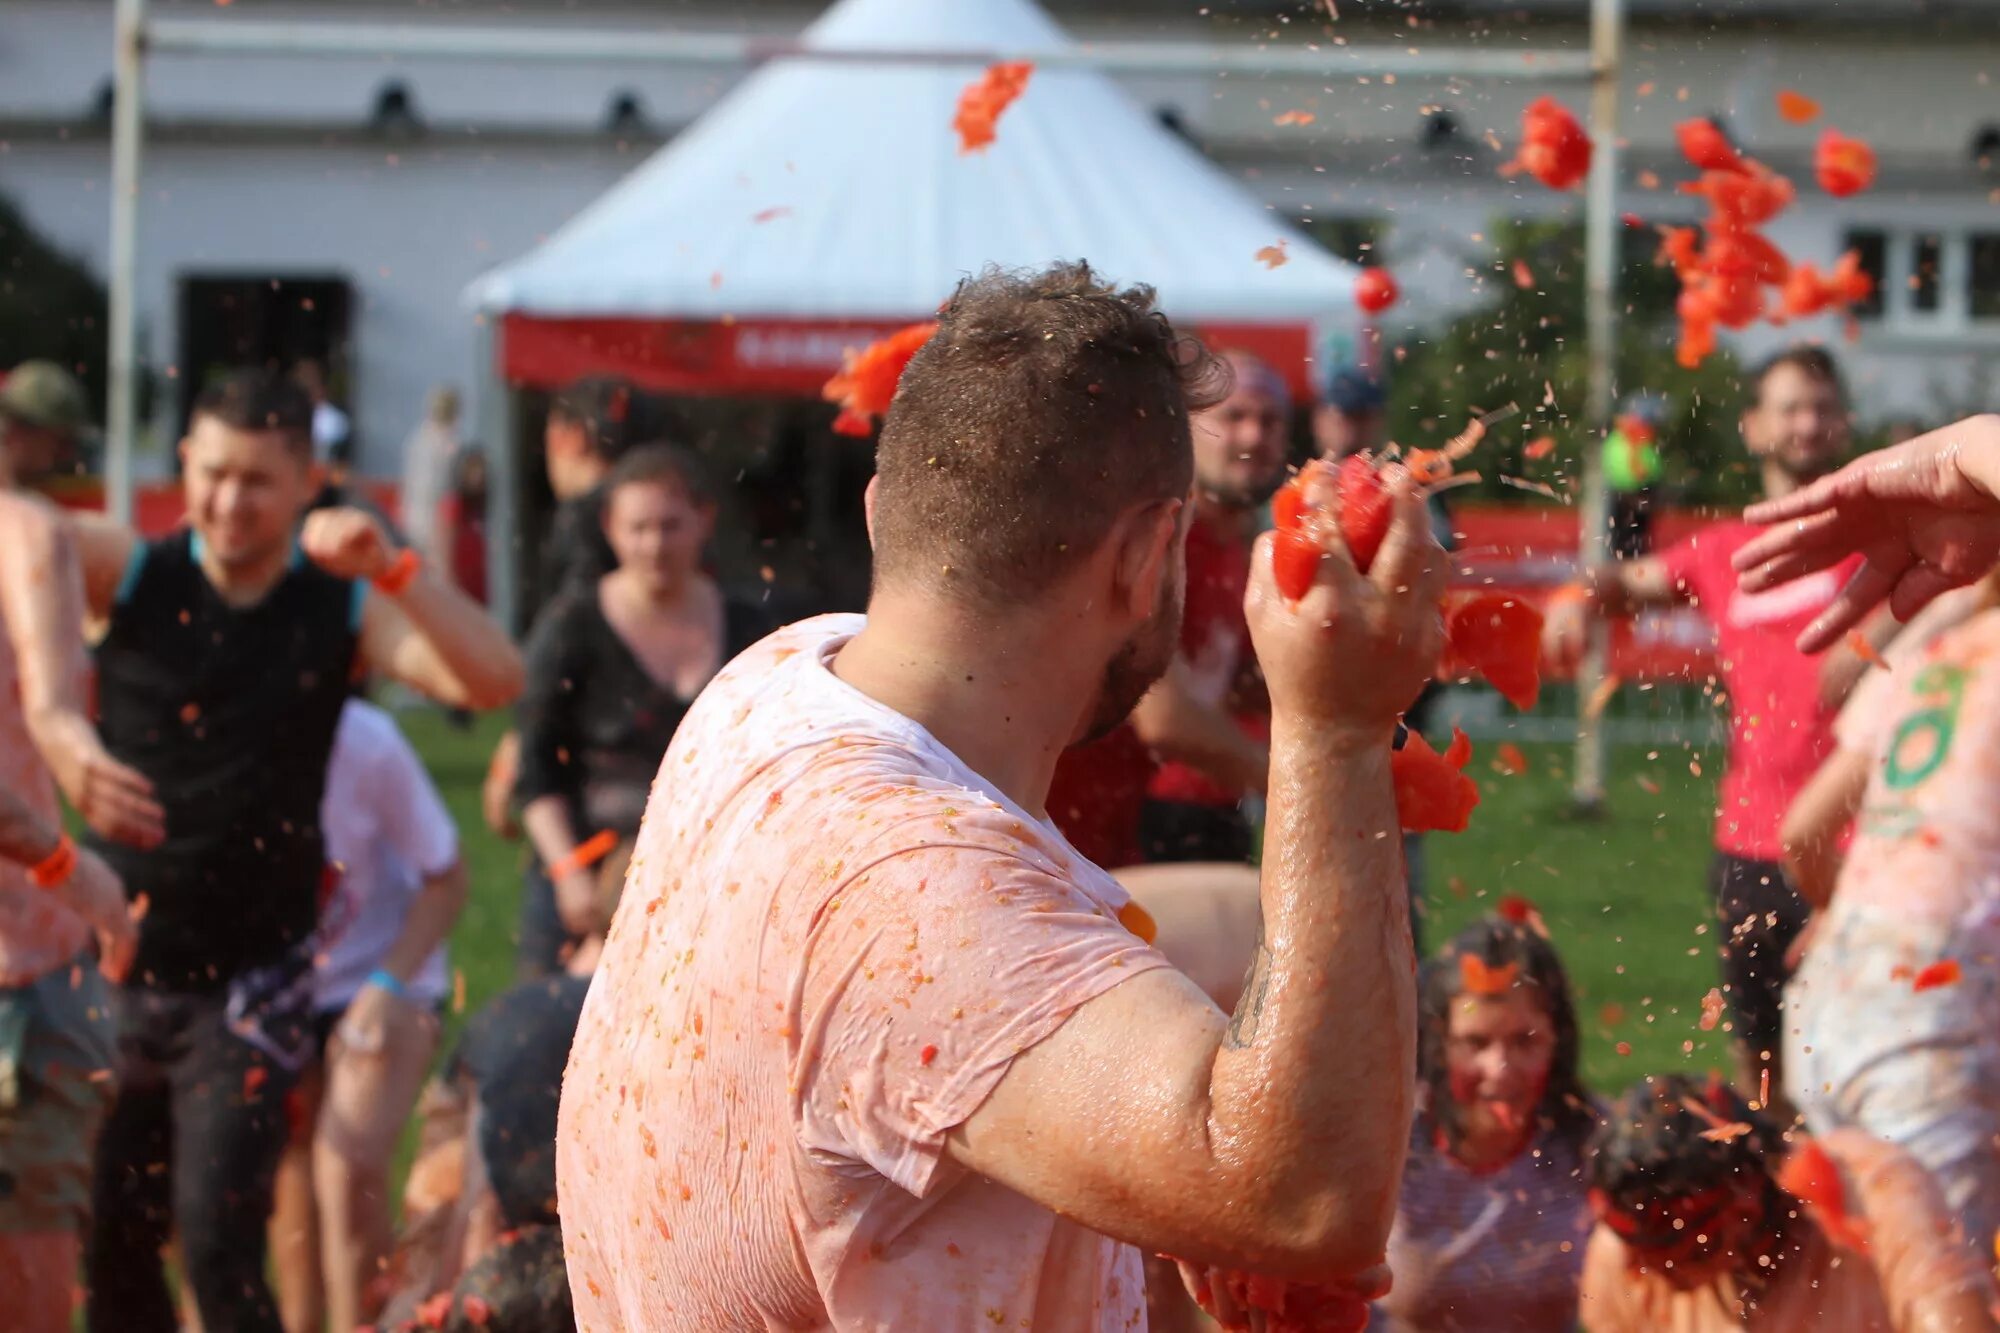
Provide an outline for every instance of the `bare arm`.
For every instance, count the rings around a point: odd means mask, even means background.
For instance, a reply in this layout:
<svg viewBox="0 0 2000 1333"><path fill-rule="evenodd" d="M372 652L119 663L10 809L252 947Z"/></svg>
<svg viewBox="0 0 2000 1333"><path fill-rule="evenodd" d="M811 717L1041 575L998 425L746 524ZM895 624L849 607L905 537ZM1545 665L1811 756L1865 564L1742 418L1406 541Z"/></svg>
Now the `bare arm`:
<svg viewBox="0 0 2000 1333"><path fill-rule="evenodd" d="M57 849L61 830L41 818L9 791L0 787L0 857L19 865L30 866L40 863Z"/></svg>
<svg viewBox="0 0 2000 1333"><path fill-rule="evenodd" d="M1601 614L1608 616L1628 615L1641 608L1668 604L1684 599L1684 591L1660 557L1648 557L1639 560L1615 562L1590 571L1585 580L1592 603Z"/></svg>
<svg viewBox="0 0 2000 1333"><path fill-rule="evenodd" d="M521 690L522 668L520 656L504 631L475 603L425 569L396 597L370 595L363 611L362 652L370 666L439 701L452 706L479 709L501 708L511 703Z"/></svg>
<svg viewBox="0 0 2000 1333"><path fill-rule="evenodd" d="M146 778L110 757L89 715L86 688L89 672L84 640L86 578L77 543L59 516L38 502L9 498L6 510L9 520L0 542L0 609L19 667L20 705L32 739L70 803L103 836L142 847L156 845L164 833L162 811ZM130 545L112 543L105 546L107 560Z"/></svg>
<svg viewBox="0 0 2000 1333"><path fill-rule="evenodd" d="M89 850L77 849L75 862L66 879L49 890L67 902L96 931L102 969L113 981L122 981L136 952L137 936L119 879L106 863ZM62 830L39 817L10 792L0 787L0 857L26 867L38 866L54 854L61 845Z"/></svg>
<svg viewBox="0 0 2000 1333"><path fill-rule="evenodd" d="M1154 946L1224 1012L1234 1009L1241 997L1246 971L1256 949L1262 925L1258 870L1244 864L1190 863L1133 866L1118 871L1115 876L1155 923Z"/></svg>
<svg viewBox="0 0 2000 1333"><path fill-rule="evenodd" d="M1824 910L1832 901L1843 859L1839 844L1840 835L1860 808L1870 772L1870 756L1866 751L1840 748L1823 763L1789 807L1781 831L1787 873L1796 889L1815 910Z"/></svg>
<svg viewBox="0 0 2000 1333"><path fill-rule="evenodd" d="M1248 736L1226 710L1198 699L1188 688L1186 665L1177 656L1164 677L1145 695L1130 717L1136 733L1150 749L1169 759L1190 764L1224 786L1238 792L1264 792L1269 774L1269 748Z"/></svg>
<svg viewBox="0 0 2000 1333"><path fill-rule="evenodd" d="M467 873L462 861L455 861L443 871L426 876L418 893L412 902L396 940L383 957L382 966L399 980L408 981L437 948L447 939L465 904L468 893Z"/></svg>
<svg viewBox="0 0 2000 1333"><path fill-rule="evenodd" d="M1684 599L1686 593L1659 556L1639 560L1617 562L1586 571L1579 581L1584 597L1553 600L1547 609L1543 630L1543 655L1561 670L1573 670L1583 655L1589 625L1593 617L1623 617L1644 607L1670 604Z"/></svg>
<svg viewBox="0 0 2000 1333"><path fill-rule="evenodd" d="M480 709L505 707L521 692L522 670L520 655L499 625L436 570L420 566L408 583L393 594L378 590L365 601L360 649L366 665L448 705ZM340 578L376 580L388 572L396 556L388 536L375 517L357 509L335 508L309 514L301 534L301 547L312 560Z"/></svg>
<svg viewBox="0 0 2000 1333"><path fill-rule="evenodd" d="M1417 497L1401 487L1395 528L1365 580L1341 552L1322 560L1318 584L1293 608L1272 589L1268 535L1258 545L1248 611L1274 704L1269 820L1260 895L1265 929L1234 1017L1227 1021L1184 976L1168 970L1147 971L1079 1008L1055 1034L1017 1058L984 1106L950 1136L955 1159L1090 1227L1188 1260L1323 1284L1354 1276L1381 1261L1393 1217L1413 1105L1415 1001L1398 823L1389 771L1394 716L1413 699L1437 657L1445 564Z"/></svg>

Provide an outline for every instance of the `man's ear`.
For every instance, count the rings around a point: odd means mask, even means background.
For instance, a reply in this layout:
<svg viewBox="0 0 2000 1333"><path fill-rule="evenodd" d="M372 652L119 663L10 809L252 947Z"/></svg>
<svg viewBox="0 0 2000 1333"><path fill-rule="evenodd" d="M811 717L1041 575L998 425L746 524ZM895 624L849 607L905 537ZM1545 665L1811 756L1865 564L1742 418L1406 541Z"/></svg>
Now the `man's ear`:
<svg viewBox="0 0 2000 1333"><path fill-rule="evenodd" d="M871 477L864 491L864 518L866 531L872 549L875 543L875 515L879 474Z"/></svg>
<svg viewBox="0 0 2000 1333"><path fill-rule="evenodd" d="M1187 501L1179 498L1154 502L1131 510L1120 520L1113 572L1117 609L1139 620L1151 615L1158 602L1162 582L1176 577L1175 563L1180 557L1180 520Z"/></svg>

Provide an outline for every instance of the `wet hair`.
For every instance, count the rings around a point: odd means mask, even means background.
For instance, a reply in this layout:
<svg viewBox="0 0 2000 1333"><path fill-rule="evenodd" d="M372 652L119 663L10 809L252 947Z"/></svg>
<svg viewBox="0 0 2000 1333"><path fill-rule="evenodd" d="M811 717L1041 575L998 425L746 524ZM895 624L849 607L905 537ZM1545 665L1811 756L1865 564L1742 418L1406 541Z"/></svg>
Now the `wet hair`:
<svg viewBox="0 0 2000 1333"><path fill-rule="evenodd" d="M294 381L267 370L248 368L231 371L210 383L196 398L190 419L210 418L235 431L282 434L292 451L310 456L312 445L313 402Z"/></svg>
<svg viewBox="0 0 2000 1333"><path fill-rule="evenodd" d="M610 496L627 485L654 484L679 489L696 507L705 507L714 503L714 491L700 457L686 447L665 443L650 443L633 449L622 457L605 477L604 488L607 504Z"/></svg>
<svg viewBox="0 0 2000 1333"><path fill-rule="evenodd" d="M1666 1229L1666 1209L1673 1203L1716 1191L1754 1188L1776 1192L1772 1171L1784 1151L1779 1127L1716 1075L1701 1083L1682 1073L1648 1076L1632 1086L1608 1112L1590 1144L1585 1163L1586 1184L1601 1196L1603 1205L1629 1221L1619 1229L1630 1244L1644 1245L1647 1234L1678 1238ZM1704 1138L1719 1124L1747 1125L1748 1131L1732 1137ZM1765 1210L1775 1226L1788 1209L1775 1205Z"/></svg>
<svg viewBox="0 0 2000 1333"><path fill-rule="evenodd" d="M975 602L1012 607L1055 584L1100 545L1116 516L1132 505L1183 498L1193 483L1189 414L1223 400L1229 388L1228 368L1156 310L1150 287L1116 288L1079 261L1024 274L993 269L961 282L940 314L938 331L911 359L880 433L873 531L876 579L945 588Z"/></svg>
<svg viewBox="0 0 2000 1333"><path fill-rule="evenodd" d="M614 462L624 455L634 442L638 405L634 388L624 380L606 377L579 380L556 394L549 407L549 417L581 427L586 448L601 461Z"/></svg>
<svg viewBox="0 0 2000 1333"><path fill-rule="evenodd" d="M1426 1092L1428 1116L1450 1147L1457 1148L1462 1136L1458 1105L1450 1093L1446 1051L1452 1003L1464 995L1464 957L1474 957L1491 969L1514 968L1517 986L1530 988L1543 1005L1554 1033L1555 1044L1547 1085L1535 1115L1540 1132L1556 1134L1581 1152L1596 1123L1596 1109L1579 1076L1579 1029L1567 974L1553 945L1530 925L1494 915L1481 918L1461 930L1421 967L1418 983L1418 1077Z"/></svg>
<svg viewBox="0 0 2000 1333"><path fill-rule="evenodd" d="M1766 386L1771 376L1781 368L1790 367L1815 382L1831 386L1844 403L1846 396L1844 380L1834 355L1821 347L1799 343L1768 356L1754 368L1749 379L1751 392L1748 405L1753 407L1761 404Z"/></svg>

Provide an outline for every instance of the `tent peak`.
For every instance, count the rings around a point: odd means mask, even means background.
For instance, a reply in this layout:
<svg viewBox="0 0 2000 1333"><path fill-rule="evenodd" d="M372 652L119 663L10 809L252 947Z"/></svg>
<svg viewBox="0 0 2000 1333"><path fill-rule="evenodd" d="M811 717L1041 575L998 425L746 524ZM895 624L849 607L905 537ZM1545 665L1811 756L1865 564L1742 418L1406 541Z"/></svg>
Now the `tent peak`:
<svg viewBox="0 0 2000 1333"><path fill-rule="evenodd" d="M965 53L999 53L1066 50L1075 44L1032 0L838 0L803 33L802 44L816 49Z"/></svg>

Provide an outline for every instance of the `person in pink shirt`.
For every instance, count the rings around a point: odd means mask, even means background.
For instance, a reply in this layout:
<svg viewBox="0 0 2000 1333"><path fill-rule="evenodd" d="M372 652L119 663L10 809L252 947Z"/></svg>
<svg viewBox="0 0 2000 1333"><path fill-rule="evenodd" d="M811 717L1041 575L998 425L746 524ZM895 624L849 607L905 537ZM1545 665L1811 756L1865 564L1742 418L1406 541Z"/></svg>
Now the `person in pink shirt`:
<svg viewBox="0 0 2000 1333"><path fill-rule="evenodd" d="M1821 1190L1839 1194L1838 1218L1789 1195L1778 1184L1785 1155L1808 1148L1802 1135L1782 1135L1774 1122L1716 1079L1704 1087L1684 1075L1661 1075L1636 1083L1607 1115L1585 1158L1585 1177L1598 1223L1585 1250L1580 1319L1588 1333L1717 1333L1740 1329L1798 1333L1992 1333L1995 1292L1991 1271L1953 1239L1950 1213L1932 1177L1902 1149L1853 1130L1837 1130L1814 1142L1833 1181L1819 1181Z"/></svg>
<svg viewBox="0 0 2000 1333"><path fill-rule="evenodd" d="M1729 759L1720 783L1711 884L1721 925L1718 948L1744 1086L1755 1089L1767 1067L1774 1087L1781 1086L1781 996L1788 974L1785 955L1806 922L1806 907L1785 877L1780 829L1788 805L1833 748L1832 717L1867 664L1845 644L1823 658L1796 648L1798 633L1833 602L1848 566L1828 570L1772 593L1740 591L1731 558L1759 532L1750 521L1722 519L1658 555L1587 570L1584 598L1558 602L1545 622L1545 647L1553 660L1570 665L1580 656L1589 615L1620 616L1650 605L1689 603L1701 608L1713 625L1730 718ZM1741 430L1746 449L1759 467L1765 496L1784 496L1834 469L1849 444L1847 408L1838 368L1829 353L1802 345L1778 354L1753 373Z"/></svg>
<svg viewBox="0 0 2000 1333"><path fill-rule="evenodd" d="M1356 1328L1379 1281L1413 1109L1414 970L1389 767L1393 729L1440 651L1444 561L1408 479L1395 483L1395 526L1366 578L1335 554L1297 606L1275 595L1267 540L1254 555L1248 621L1274 708L1262 937L1234 1017L1226 1016L1141 937L1147 922L1115 880L1076 854L1044 814L1043 797L1061 751L1118 723L1174 653L1192 472L1188 412L1218 399L1214 362L1154 310L1148 289L1115 290L1080 263L1031 274L989 273L962 283L908 369L883 427L867 512L876 561L868 615L820 617L777 632L725 667L690 710L663 761L565 1076L557 1142L559 1204L580 1330L940 1329L1127 1330L1145 1327L1141 1250L1177 1255L1197 1291L1238 1293L1297 1328Z"/></svg>

